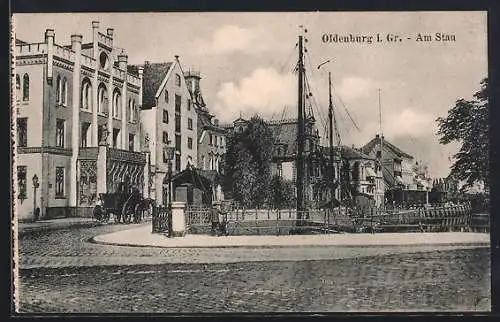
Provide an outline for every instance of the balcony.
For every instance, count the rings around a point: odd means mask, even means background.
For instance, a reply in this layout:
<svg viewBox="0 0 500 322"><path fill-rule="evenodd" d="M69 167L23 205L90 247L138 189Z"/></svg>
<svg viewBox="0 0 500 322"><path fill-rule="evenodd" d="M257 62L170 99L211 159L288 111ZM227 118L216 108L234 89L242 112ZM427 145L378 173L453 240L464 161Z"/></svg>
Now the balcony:
<svg viewBox="0 0 500 322"><path fill-rule="evenodd" d="M81 147L79 150L78 159L81 160L97 160L98 153L99 149L98 147Z"/></svg>
<svg viewBox="0 0 500 322"><path fill-rule="evenodd" d="M120 161L143 164L146 163L146 154L139 152L134 152L127 150L112 148L108 147L107 154L107 159L115 161ZM79 153L78 158L80 160L97 160L99 152L99 147L84 147L79 149Z"/></svg>
<svg viewBox="0 0 500 322"><path fill-rule="evenodd" d="M108 158L111 160L120 161L124 161L136 163L142 163L140 164L146 163L146 156L144 153L138 152L132 152L132 151L113 148L108 148Z"/></svg>

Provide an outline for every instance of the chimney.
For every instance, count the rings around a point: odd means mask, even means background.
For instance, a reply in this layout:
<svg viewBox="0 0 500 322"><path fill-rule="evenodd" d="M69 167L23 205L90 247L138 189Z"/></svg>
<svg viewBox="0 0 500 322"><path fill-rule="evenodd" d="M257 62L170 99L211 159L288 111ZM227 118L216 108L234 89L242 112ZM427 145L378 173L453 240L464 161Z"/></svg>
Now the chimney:
<svg viewBox="0 0 500 322"><path fill-rule="evenodd" d="M176 55L174 56L176 61L179 61L179 55Z"/></svg>
<svg viewBox="0 0 500 322"><path fill-rule="evenodd" d="M127 69L128 59L128 57L124 51L123 51L117 56L118 60L119 68L124 71L128 70Z"/></svg>
<svg viewBox="0 0 500 322"><path fill-rule="evenodd" d="M93 44L93 57L97 62L98 56L98 39L99 25L99 21L92 21L92 30L93 34L92 38Z"/></svg>
<svg viewBox="0 0 500 322"><path fill-rule="evenodd" d="M197 71L193 71L191 70L187 72L184 75L190 91L194 93L200 92L200 79L201 81L200 73Z"/></svg>
<svg viewBox="0 0 500 322"><path fill-rule="evenodd" d="M112 38L114 34L114 29L112 28L107 28L107 35Z"/></svg>
<svg viewBox="0 0 500 322"><path fill-rule="evenodd" d="M142 66L138 66L138 72L140 81L139 98L139 107L142 107L143 97L143 75L144 67Z"/></svg>
<svg viewBox="0 0 500 322"><path fill-rule="evenodd" d="M55 36L55 33L53 29L46 29L45 36L45 42L47 45L47 81L50 85L52 84L53 74L53 52Z"/></svg>
<svg viewBox="0 0 500 322"><path fill-rule="evenodd" d="M71 36L71 40L72 50L78 55L80 54L82 41L82 35L76 34L72 35Z"/></svg>
<svg viewBox="0 0 500 322"><path fill-rule="evenodd" d="M53 44L54 43L55 33L53 29L46 29L45 34L45 40L48 44L51 40Z"/></svg>
<svg viewBox="0 0 500 322"><path fill-rule="evenodd" d="M380 137L380 135L378 134L376 134L376 139L379 139Z"/></svg>

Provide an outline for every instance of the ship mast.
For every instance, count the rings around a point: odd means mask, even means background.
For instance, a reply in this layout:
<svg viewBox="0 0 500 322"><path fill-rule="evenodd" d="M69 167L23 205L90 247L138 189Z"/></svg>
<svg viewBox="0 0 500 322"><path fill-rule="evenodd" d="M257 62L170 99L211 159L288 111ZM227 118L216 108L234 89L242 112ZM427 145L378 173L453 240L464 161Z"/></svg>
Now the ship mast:
<svg viewBox="0 0 500 322"><path fill-rule="evenodd" d="M298 120L297 143L297 154L296 158L297 172L296 184L297 190L297 219L299 220L302 218L301 213L304 209L304 157L303 157L305 141L304 106L303 88L304 78L303 53L303 35L299 36L298 44L299 56L297 68L298 72Z"/></svg>
<svg viewBox="0 0 500 322"><path fill-rule="evenodd" d="M335 192L333 183L334 179L334 154L333 147L334 149L333 137L333 106L331 88L332 88L331 81L331 72L328 72L329 82L329 108L328 112L329 122L329 155L330 159L329 172L330 197L332 201L335 196Z"/></svg>

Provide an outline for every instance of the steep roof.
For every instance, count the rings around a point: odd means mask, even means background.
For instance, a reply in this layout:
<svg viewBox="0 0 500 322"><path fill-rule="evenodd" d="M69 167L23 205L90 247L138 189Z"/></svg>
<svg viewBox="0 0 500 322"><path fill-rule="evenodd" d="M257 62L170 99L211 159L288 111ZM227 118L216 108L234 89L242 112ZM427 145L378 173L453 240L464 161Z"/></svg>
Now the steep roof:
<svg viewBox="0 0 500 322"><path fill-rule="evenodd" d="M413 156L403 151L382 137L382 145L383 144L385 148L389 149L394 155L401 158L401 157L413 159ZM379 137L375 137L364 146L362 147L362 151L367 154L370 154L374 149L380 142L381 140Z"/></svg>
<svg viewBox="0 0 500 322"><path fill-rule="evenodd" d="M350 159L361 159L374 160L376 159L368 155L357 149L351 147L345 146L341 146L341 154L343 158Z"/></svg>
<svg viewBox="0 0 500 322"><path fill-rule="evenodd" d="M170 69L173 64L172 62L168 62L164 63L148 63L143 65L144 70L143 73L143 89L142 108L147 109L152 107L156 105L155 95L163 81L167 75ZM129 73L133 74L138 75L138 65L131 65L127 67Z"/></svg>
<svg viewBox="0 0 500 322"><path fill-rule="evenodd" d="M127 65L127 72L130 74L137 76L139 76L138 67L140 66L134 65Z"/></svg>

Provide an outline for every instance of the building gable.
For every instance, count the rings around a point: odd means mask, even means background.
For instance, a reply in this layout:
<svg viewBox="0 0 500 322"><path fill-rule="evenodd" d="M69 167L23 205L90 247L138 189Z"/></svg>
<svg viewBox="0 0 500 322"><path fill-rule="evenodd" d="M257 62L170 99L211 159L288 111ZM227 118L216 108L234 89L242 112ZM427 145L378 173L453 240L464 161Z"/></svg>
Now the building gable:
<svg viewBox="0 0 500 322"><path fill-rule="evenodd" d="M383 152L388 152L396 158L400 158L413 159L413 156L403 151L391 143L387 141L383 136L381 141L377 134L377 136L370 141L364 146L362 147L362 151L366 154L373 155L376 153L375 148L379 146L379 145L382 140L383 147L385 148Z"/></svg>
<svg viewBox="0 0 500 322"><path fill-rule="evenodd" d="M156 100L159 91L161 92L160 88L164 87L168 78L168 74L171 69L173 62L168 62L166 63L148 63L144 64L143 79L143 87L142 108L147 109L156 106ZM128 70L132 75L137 70L138 66L133 66Z"/></svg>

